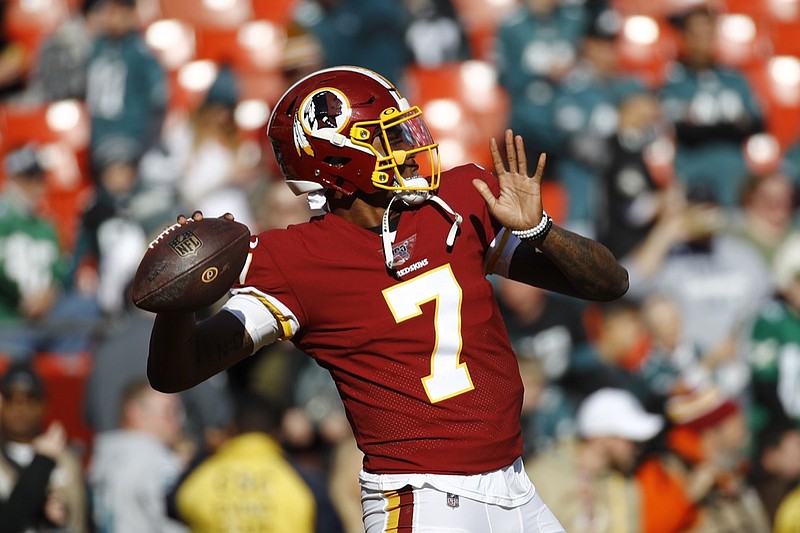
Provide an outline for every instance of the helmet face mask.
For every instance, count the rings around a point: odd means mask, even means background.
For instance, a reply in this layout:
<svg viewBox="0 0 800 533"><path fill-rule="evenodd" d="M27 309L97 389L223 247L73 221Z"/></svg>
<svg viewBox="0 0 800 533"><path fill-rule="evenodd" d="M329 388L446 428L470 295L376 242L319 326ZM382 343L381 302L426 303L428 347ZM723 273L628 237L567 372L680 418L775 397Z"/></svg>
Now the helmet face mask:
<svg viewBox="0 0 800 533"><path fill-rule="evenodd" d="M383 111L375 129L375 135L371 145L358 140L367 136L365 131L369 131L367 123L355 123L350 135L355 144L362 145L372 149L376 157L376 166L372 178L373 186L387 190L406 191L435 190L439 187L440 163L438 155L438 145L434 142L426 125L421 117L422 111L416 106L401 111L395 108L388 108ZM428 177L423 184L420 178Z"/></svg>
<svg viewBox="0 0 800 533"><path fill-rule="evenodd" d="M328 188L350 195L358 190L370 194L382 191L433 191L438 188L441 169L438 148L421 117L422 113L418 106L411 107L391 83L372 71L356 67L338 67L317 72L299 81L286 92L275 107L267 129L276 157L288 184L296 194Z"/></svg>

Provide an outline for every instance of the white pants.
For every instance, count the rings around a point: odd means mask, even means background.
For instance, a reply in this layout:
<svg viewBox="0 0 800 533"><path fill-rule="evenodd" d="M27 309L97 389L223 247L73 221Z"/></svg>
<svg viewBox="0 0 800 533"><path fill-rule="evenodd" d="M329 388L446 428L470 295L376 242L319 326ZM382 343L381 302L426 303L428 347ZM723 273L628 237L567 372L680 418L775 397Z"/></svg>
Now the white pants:
<svg viewBox="0 0 800 533"><path fill-rule="evenodd" d="M450 494L428 487L414 489L409 486L396 491L381 492L362 488L362 503L366 533L561 533L565 531L553 514L537 494L525 504L517 507L506 507L489 504Z"/></svg>

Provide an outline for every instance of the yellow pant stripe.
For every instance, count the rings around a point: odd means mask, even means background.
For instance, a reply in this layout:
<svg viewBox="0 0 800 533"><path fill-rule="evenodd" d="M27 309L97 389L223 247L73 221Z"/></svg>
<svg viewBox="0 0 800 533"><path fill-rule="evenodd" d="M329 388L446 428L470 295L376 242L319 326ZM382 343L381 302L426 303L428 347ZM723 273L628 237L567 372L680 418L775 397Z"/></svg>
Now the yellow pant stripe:
<svg viewBox="0 0 800 533"><path fill-rule="evenodd" d="M396 491L389 491L383 494L386 499L387 499L386 508L388 515L385 533L395 533L398 531L400 514L400 494Z"/></svg>

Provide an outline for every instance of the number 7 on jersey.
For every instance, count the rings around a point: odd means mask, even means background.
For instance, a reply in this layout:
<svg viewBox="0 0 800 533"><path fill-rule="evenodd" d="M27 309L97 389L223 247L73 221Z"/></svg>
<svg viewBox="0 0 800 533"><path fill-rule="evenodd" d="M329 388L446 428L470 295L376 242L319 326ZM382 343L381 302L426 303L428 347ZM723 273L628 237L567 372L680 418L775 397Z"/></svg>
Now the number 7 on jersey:
<svg viewBox="0 0 800 533"><path fill-rule="evenodd" d="M431 371L429 375L420 379L431 403L435 403L469 391L474 388L466 363L459 362L462 345L461 328L461 313L462 291L449 264L437 268L384 290L383 295L397 323L423 315L421 305L431 301L435 301L433 317L435 332L435 341L431 357Z"/></svg>

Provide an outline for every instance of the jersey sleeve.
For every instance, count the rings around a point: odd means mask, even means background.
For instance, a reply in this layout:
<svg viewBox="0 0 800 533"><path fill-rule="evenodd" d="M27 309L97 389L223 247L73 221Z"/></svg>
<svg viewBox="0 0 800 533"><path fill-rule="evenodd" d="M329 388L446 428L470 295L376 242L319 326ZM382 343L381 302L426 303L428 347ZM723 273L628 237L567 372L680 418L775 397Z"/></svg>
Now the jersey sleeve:
<svg viewBox="0 0 800 533"><path fill-rule="evenodd" d="M262 347L282 339L289 338L284 328L284 323L278 321L278 317L273 313L272 308L266 305L260 296L248 292L235 294L224 304L223 309L237 317L244 326L254 344L253 353Z"/></svg>
<svg viewBox="0 0 800 533"><path fill-rule="evenodd" d="M269 242L270 236L268 232L251 237L249 253L237 283L231 289L232 297L226 305L243 322L256 343L268 344L274 340L290 340L306 320L300 304L283 273L275 260ZM271 335L276 335L276 339L271 339Z"/></svg>
<svg viewBox="0 0 800 533"><path fill-rule="evenodd" d="M484 266L486 274L495 274L504 277L508 277L510 264L515 251L521 241L506 228L502 228L490 244L485 256Z"/></svg>

